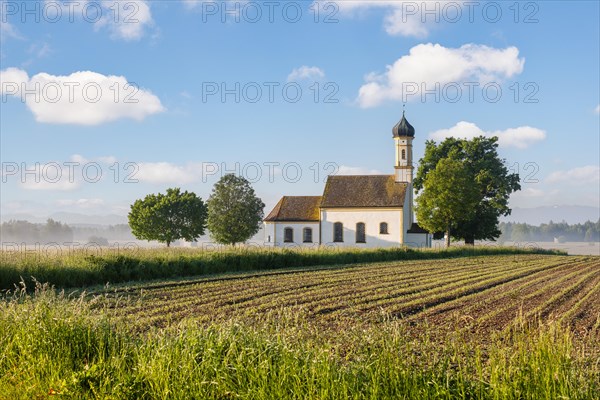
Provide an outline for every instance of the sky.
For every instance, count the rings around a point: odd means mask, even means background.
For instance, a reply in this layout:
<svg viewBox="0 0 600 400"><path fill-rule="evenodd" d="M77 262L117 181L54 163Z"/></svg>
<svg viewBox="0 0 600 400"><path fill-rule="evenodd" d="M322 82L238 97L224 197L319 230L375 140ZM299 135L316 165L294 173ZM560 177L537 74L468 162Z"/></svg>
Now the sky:
<svg viewBox="0 0 600 400"><path fill-rule="evenodd" d="M98 215L126 215L134 200L176 186L207 198L219 177L232 172L246 176L270 210L282 195L320 195L328 174L393 174L394 148L391 129L404 112L415 129L414 160L422 158L426 140L440 141L447 137L498 136L500 154L511 171L520 173L522 190L511 196L511 207L567 205L600 206L600 3L596 1L492 2L412 1L124 1L0 1L0 153L2 168L0 213L43 216L60 211Z"/></svg>

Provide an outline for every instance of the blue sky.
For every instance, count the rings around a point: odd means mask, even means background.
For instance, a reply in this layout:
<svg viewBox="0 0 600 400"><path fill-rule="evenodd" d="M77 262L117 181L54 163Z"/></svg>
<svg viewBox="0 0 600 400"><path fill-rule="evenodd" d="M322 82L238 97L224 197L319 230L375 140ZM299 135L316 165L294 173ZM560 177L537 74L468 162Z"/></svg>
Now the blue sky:
<svg viewBox="0 0 600 400"><path fill-rule="evenodd" d="M501 156L524 179L523 190L511 198L513 208L545 205L598 205L600 201L599 2L463 2L356 1L352 2L154 1L0 1L0 64L1 102L2 214L26 213L43 216L56 211L125 215L133 200L177 185L207 198L215 181L227 170L236 170L250 179L269 209L281 195L319 195L327 174L393 173L393 143L390 130L401 116L405 101L407 117L416 128L415 159L422 157L425 140L452 136L499 135Z"/></svg>

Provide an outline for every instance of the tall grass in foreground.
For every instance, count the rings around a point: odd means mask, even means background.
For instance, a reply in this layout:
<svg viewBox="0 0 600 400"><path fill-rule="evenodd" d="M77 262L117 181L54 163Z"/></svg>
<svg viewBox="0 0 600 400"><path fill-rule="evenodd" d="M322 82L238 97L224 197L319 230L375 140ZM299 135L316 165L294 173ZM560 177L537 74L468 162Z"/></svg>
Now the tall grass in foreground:
<svg viewBox="0 0 600 400"><path fill-rule="evenodd" d="M362 250L352 249L337 250L331 249L305 250L277 249L241 249L219 250L183 249L149 249L113 250L109 249L75 250L61 252L45 251L0 251L0 289L12 289L24 280L29 283L35 280L63 288L76 287L133 281L248 271L252 271L369 262L405 260L424 260L485 255L552 254L567 254L553 250L486 246L484 247L457 247L443 250L435 249L425 249L395 248Z"/></svg>
<svg viewBox="0 0 600 400"><path fill-rule="evenodd" d="M300 340L296 333L303 331L302 321L294 320L294 316L281 315L263 327L252 327L231 322L202 327L190 323L137 336L102 315L94 315L89 304L81 298L69 300L51 290L39 290L32 296L20 292L0 304L0 399L30 399L56 395L65 398L138 399L411 399L593 399L600 392L600 367L597 358L598 342L589 341L588 346L595 346L596 355L582 352L586 346L576 347L570 333L556 325L538 328L518 322L506 335L490 339L487 344L475 344L459 334L449 337L442 344L428 339L427 329L420 337L409 336L401 323L386 320L378 327L367 330L340 332L342 338L304 337Z"/></svg>

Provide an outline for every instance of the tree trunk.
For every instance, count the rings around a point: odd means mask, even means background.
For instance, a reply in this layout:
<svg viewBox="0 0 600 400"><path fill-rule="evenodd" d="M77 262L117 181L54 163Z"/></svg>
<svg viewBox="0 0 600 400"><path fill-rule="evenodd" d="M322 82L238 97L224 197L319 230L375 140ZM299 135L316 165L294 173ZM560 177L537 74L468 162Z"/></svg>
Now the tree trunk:
<svg viewBox="0 0 600 400"><path fill-rule="evenodd" d="M167 248L171 248L170 247L171 242L170 241L166 241Z"/></svg>
<svg viewBox="0 0 600 400"><path fill-rule="evenodd" d="M469 235L471 236L465 237L465 245L475 246L474 245L474 243L475 239L473 235Z"/></svg>
<svg viewBox="0 0 600 400"><path fill-rule="evenodd" d="M446 248L449 248L450 246L450 228L448 227L446 231Z"/></svg>

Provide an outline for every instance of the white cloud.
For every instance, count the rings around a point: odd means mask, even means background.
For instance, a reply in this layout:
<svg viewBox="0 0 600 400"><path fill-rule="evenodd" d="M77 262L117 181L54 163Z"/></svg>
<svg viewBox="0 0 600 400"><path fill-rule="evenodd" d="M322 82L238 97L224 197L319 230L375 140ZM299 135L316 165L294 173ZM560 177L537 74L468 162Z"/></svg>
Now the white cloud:
<svg viewBox="0 0 600 400"><path fill-rule="evenodd" d="M556 171L550 174L546 179L546 183L567 183L575 185L591 185L589 184L598 185L600 182L600 166L591 165L570 169L571 170Z"/></svg>
<svg viewBox="0 0 600 400"><path fill-rule="evenodd" d="M89 159L79 154L75 154L70 157L70 161L78 163L84 165L82 164L87 164L93 162L98 162L109 165L113 164L117 161L116 157L112 156L105 156L97 157L93 159Z"/></svg>
<svg viewBox="0 0 600 400"><path fill-rule="evenodd" d="M24 39L23 38L12 24L8 22L8 16L2 13L7 10L6 6L4 1L0 1L0 42L4 42L7 38Z"/></svg>
<svg viewBox="0 0 600 400"><path fill-rule="evenodd" d="M8 22L3 22L3 18L0 12L0 42L3 42L8 38L22 39L21 35L18 32L14 26Z"/></svg>
<svg viewBox="0 0 600 400"><path fill-rule="evenodd" d="M29 81L28 73L20 69L11 67L4 70L0 70L0 95L4 96L5 95L12 94L16 96L21 96L21 90Z"/></svg>
<svg viewBox="0 0 600 400"><path fill-rule="evenodd" d="M384 18L384 28L389 35L423 38L427 36L433 26L441 20L454 20L454 16L459 12L464 13L460 3L447 0L440 0L426 4L423 2L392 0L354 0L352 1L336 1L341 16L351 16L365 12L370 9L383 9L387 12ZM316 0L312 7L323 7Z"/></svg>
<svg viewBox="0 0 600 400"><path fill-rule="evenodd" d="M497 136L499 140L498 144L502 147L515 147L519 149L524 149L538 142L546 139L546 132L540 129L528 126L524 126L516 128L511 128L501 131L495 131L486 133L489 136Z"/></svg>
<svg viewBox="0 0 600 400"><path fill-rule="evenodd" d="M146 29L154 24L151 11L149 4L146 0L103 0L101 3L104 10L103 17L95 25L97 29L107 27L111 33L111 38L121 39L128 41L134 41L139 40L144 36Z"/></svg>
<svg viewBox="0 0 600 400"><path fill-rule="evenodd" d="M139 168L133 179L137 179L141 182L156 184L188 184L199 180L202 175L202 166L200 165L191 163L184 166L181 166L167 162L144 162L137 164Z"/></svg>
<svg viewBox="0 0 600 400"><path fill-rule="evenodd" d="M206 0L183 0L183 2L182 2L185 8L189 10L193 9L199 6L204 2L206 2Z"/></svg>
<svg viewBox="0 0 600 400"><path fill-rule="evenodd" d="M598 114L600 114L600 103L595 109L595 113Z"/></svg>
<svg viewBox="0 0 600 400"><path fill-rule="evenodd" d="M93 24L95 30L100 30L105 29L109 32L112 39L116 39L128 41L136 41L142 39L150 27L154 26L150 5L148 0L108 0L94 1L86 0L77 2L69 1L69 2L50 0L45 0L49 8L51 3L52 9L59 7L62 16L73 16L81 18L87 23Z"/></svg>
<svg viewBox="0 0 600 400"><path fill-rule="evenodd" d="M80 71L67 76L56 76L45 73L40 73L29 78L25 71L13 68L0 71L0 91L2 95L12 95L21 97L35 117L36 121L43 123L87 125L96 125L125 118L129 118L140 121L150 115L165 111L159 99L149 91L137 87L122 76L107 76L89 71ZM23 94L22 88L27 88L27 94Z"/></svg>
<svg viewBox="0 0 600 400"><path fill-rule="evenodd" d="M356 167L341 165L338 169L335 175L382 175L382 172L374 169L369 169L361 167Z"/></svg>
<svg viewBox="0 0 600 400"><path fill-rule="evenodd" d="M104 199L94 198L90 199L83 198L79 199L65 199L57 200L56 204L59 206L63 206L72 207L83 209L90 209L95 208L99 206L103 206L105 203Z"/></svg>
<svg viewBox="0 0 600 400"><path fill-rule="evenodd" d="M31 44L27 52L37 58L43 58L47 56L52 53L52 49L50 45L46 42L41 42L43 43L37 43Z"/></svg>
<svg viewBox="0 0 600 400"><path fill-rule="evenodd" d="M418 45L410 49L409 54L402 57L387 67L387 71L381 74L371 73L366 76L366 82L359 90L358 102L363 107L371 107L376 106L387 100L410 100L418 97L423 90L435 90L437 86L442 86L450 83L459 85L469 82L477 83L481 85L492 82L497 82L521 73L524 67L525 60L519 57L519 50L515 47L508 47L504 49L497 49L483 45L471 44L466 44L458 48L447 48L438 44L427 43Z"/></svg>
<svg viewBox="0 0 600 400"><path fill-rule="evenodd" d="M112 156L104 156L102 157L98 157L97 160L102 163L110 165L115 163L117 161L116 157Z"/></svg>
<svg viewBox="0 0 600 400"><path fill-rule="evenodd" d="M515 147L519 149L524 149L546 138L546 132L537 128L525 126L503 130L491 131L484 131L475 124L470 122L461 121L451 128L438 130L429 134L430 138L437 141L442 141L449 137L469 139L480 136L490 137L497 136L499 146L504 147Z"/></svg>
<svg viewBox="0 0 600 400"><path fill-rule="evenodd" d="M25 167L27 172L22 171L19 177L19 186L26 190L43 191L71 191L77 189L80 185L75 168L67 168L62 164L55 162L37 163Z"/></svg>
<svg viewBox="0 0 600 400"><path fill-rule="evenodd" d="M322 79L326 76L323 70L315 66L311 67L307 66L302 66L298 68L294 68L287 78L287 81L290 82L302 80L309 80L313 81Z"/></svg>

